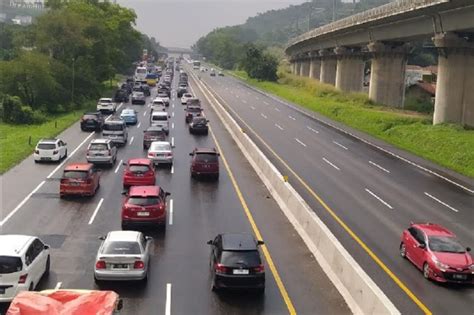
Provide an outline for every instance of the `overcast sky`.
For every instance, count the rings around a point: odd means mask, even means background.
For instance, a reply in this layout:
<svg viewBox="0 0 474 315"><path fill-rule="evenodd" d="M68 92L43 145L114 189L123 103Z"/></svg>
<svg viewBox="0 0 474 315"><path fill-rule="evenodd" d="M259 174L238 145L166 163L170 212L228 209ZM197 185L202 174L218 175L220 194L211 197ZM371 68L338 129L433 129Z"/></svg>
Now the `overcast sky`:
<svg viewBox="0 0 474 315"><path fill-rule="evenodd" d="M189 47L196 42L199 38L217 27L241 24L245 22L247 18L272 9L284 8L292 4L299 4L307 1L304 0L206 0L116 0L119 4L134 9L138 17L137 22L137 28L148 35L153 36L165 47Z"/></svg>

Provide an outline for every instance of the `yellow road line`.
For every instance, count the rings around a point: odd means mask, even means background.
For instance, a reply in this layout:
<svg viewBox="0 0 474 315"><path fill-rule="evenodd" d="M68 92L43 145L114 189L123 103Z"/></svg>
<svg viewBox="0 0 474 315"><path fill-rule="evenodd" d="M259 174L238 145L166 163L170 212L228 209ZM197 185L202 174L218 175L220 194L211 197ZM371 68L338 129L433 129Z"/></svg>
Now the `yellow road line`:
<svg viewBox="0 0 474 315"><path fill-rule="evenodd" d="M221 158L229 175L231 181L250 224L255 235L258 240L263 240L263 238L258 227L248 206L238 184L228 163L224 153L211 127L209 126L210 133L216 144L217 148L221 155ZM261 247L266 261L276 282L283 299L286 305L290 315L296 315L297 313L286 289L271 256L271 255L266 245L262 245ZM203 90L198 86L199 88L208 100L210 103L211 101Z"/></svg>
<svg viewBox="0 0 474 315"><path fill-rule="evenodd" d="M227 109L231 111L265 146L295 177L305 188L323 207L336 221L366 252L382 269L407 295L425 314L433 314L430 310L389 268L360 238L323 200L279 155L243 120L227 103L226 101L221 98L222 102L226 105Z"/></svg>

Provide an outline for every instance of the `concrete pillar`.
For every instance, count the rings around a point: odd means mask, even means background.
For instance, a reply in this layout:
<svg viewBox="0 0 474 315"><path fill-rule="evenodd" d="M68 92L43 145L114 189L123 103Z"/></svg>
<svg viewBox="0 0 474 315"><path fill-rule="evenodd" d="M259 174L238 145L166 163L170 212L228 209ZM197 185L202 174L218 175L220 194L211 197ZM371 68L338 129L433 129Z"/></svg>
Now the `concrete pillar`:
<svg viewBox="0 0 474 315"><path fill-rule="evenodd" d="M433 120L433 124L448 123L453 123L467 126L474 127L474 43L469 42L453 33L447 33L443 34L437 34L433 39L435 45L438 49L438 69L435 104Z"/></svg>
<svg viewBox="0 0 474 315"><path fill-rule="evenodd" d="M303 76L303 61L302 59L298 59L298 71L297 75L302 76Z"/></svg>
<svg viewBox="0 0 474 315"><path fill-rule="evenodd" d="M335 84L337 62L336 58L334 54L328 50L321 50L320 49L319 54L321 57L320 82L333 85Z"/></svg>
<svg viewBox="0 0 474 315"><path fill-rule="evenodd" d="M362 91L363 85L365 62L362 53L343 47L338 47L333 50L337 56L337 66L335 83L335 87L343 91L352 92L357 92Z"/></svg>
<svg viewBox="0 0 474 315"><path fill-rule="evenodd" d="M302 76L305 77L309 77L310 73L310 61L309 57L304 57L303 61L302 62Z"/></svg>
<svg viewBox="0 0 474 315"><path fill-rule="evenodd" d="M409 46L397 44L392 45L379 42L373 42L368 45L368 49L372 54L371 73L369 91L369 98L377 103L395 107L403 107L405 91L405 73Z"/></svg>
<svg viewBox="0 0 474 315"><path fill-rule="evenodd" d="M321 60L318 52L311 52L310 55L311 61L310 59L310 64L309 77L313 79L320 80L321 66Z"/></svg>

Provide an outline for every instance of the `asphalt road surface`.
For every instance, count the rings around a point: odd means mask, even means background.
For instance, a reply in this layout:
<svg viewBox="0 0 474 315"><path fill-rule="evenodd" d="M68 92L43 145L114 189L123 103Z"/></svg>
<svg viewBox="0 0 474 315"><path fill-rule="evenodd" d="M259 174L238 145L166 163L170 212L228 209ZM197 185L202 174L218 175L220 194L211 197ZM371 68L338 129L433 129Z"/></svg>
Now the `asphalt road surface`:
<svg viewBox="0 0 474 315"><path fill-rule="evenodd" d="M232 76L212 76L195 70L196 80L205 84L224 107L228 110L241 126L275 164L282 174L289 175L290 181L308 203L364 269L403 314L430 312L437 314L474 314L474 286L440 285L424 279L420 271L398 255L401 233L412 222L431 222L440 224L455 232L465 246L474 247L474 181L462 177L450 178L441 174L444 178L430 173L420 168L431 163L417 159L421 164L411 164L352 137L295 109L292 105L246 85ZM377 264L362 247L364 243L382 263ZM393 152L401 152L385 143L382 148ZM316 194L330 207L326 210L317 200ZM347 231L335 219L335 215L347 226ZM359 238L359 242L349 235L348 229ZM389 271L393 273L394 277L388 276Z"/></svg>
<svg viewBox="0 0 474 315"><path fill-rule="evenodd" d="M156 182L171 194L167 208L168 222L165 230L145 231L154 238L149 280L146 285L134 283L111 283L102 288L117 291L124 300L123 314L327 314L349 314L350 310L336 289L326 276L258 178L204 99L203 103L206 115L210 119L213 133L221 150L221 175L218 182L191 181L189 168L190 158L188 154L195 147L217 146L213 136L190 136L184 120L184 108L178 99L173 98L169 110L171 117L170 141L175 143L173 168L159 168ZM149 106L122 104L120 109L133 106L138 112L139 124L129 127L129 143L119 150L116 166L102 170L101 186L95 197L87 198L59 199L59 180L65 163L85 161L87 144L94 138L99 138L100 134L81 132L78 122L59 136L68 143L69 157L63 164L35 164L31 156L1 177L2 193L0 220L0 234L11 233L37 235L52 247L51 275L39 284L38 290L50 288L96 289L93 278L95 256L100 243L98 237L112 230L119 230L122 195L122 163L130 158L147 156L142 149L143 130L148 126ZM265 258L267 287L263 297L256 296L251 292L231 292L217 295L210 291L209 266L209 249L206 242L220 232L254 232L237 192L241 191L243 199L263 238L275 268L271 268ZM232 183L229 171L235 176L236 184ZM227 159L229 170L224 166L223 159ZM277 285L277 279L281 279L281 285Z"/></svg>

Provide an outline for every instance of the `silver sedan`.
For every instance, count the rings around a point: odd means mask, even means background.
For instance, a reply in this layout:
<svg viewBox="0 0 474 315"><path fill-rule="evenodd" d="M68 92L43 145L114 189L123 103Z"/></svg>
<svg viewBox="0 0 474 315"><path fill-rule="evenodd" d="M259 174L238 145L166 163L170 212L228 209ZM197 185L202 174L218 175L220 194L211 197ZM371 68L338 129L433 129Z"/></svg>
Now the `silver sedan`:
<svg viewBox="0 0 474 315"><path fill-rule="evenodd" d="M152 237L145 237L141 232L133 231L110 231L106 237L99 238L103 241L99 249L96 257L96 261L94 269L94 278L97 284L101 281L117 281L140 280L145 281L147 280Z"/></svg>
<svg viewBox="0 0 474 315"><path fill-rule="evenodd" d="M172 146L169 142L163 141L154 141L156 142L152 142L148 151L148 158L152 160L153 161L155 165L162 164L173 164L173 153Z"/></svg>

